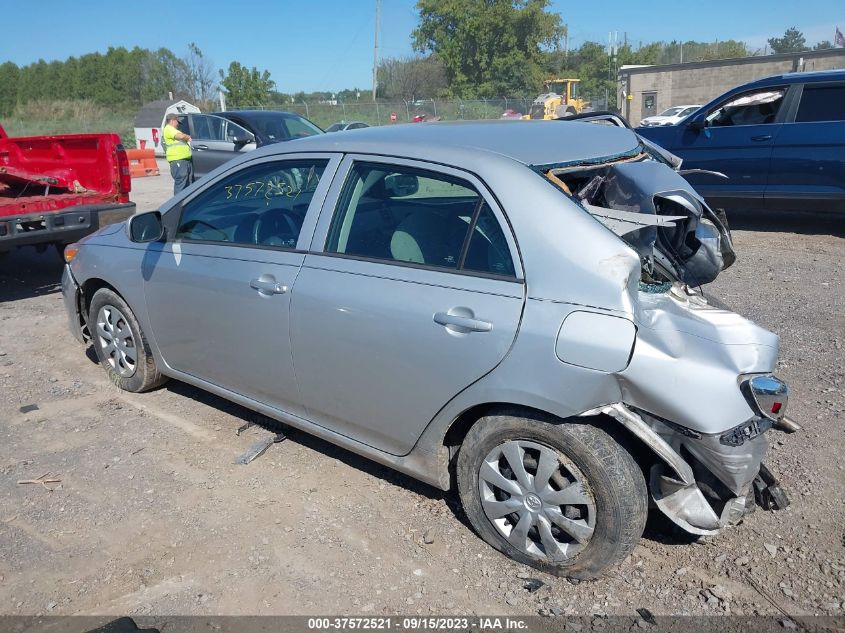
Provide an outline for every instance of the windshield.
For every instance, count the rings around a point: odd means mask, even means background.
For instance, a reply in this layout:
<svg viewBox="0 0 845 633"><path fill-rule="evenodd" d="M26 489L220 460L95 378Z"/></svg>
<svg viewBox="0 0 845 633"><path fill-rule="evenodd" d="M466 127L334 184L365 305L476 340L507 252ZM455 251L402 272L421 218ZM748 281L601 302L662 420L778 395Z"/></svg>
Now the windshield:
<svg viewBox="0 0 845 633"><path fill-rule="evenodd" d="M698 109L698 106L692 106L687 108L686 108L682 111L681 111L679 116L687 116L692 113Z"/></svg>
<svg viewBox="0 0 845 633"><path fill-rule="evenodd" d="M290 138L296 138L305 137L322 134L323 130L304 118L296 116L298 117L290 117L286 118L287 128Z"/></svg>
<svg viewBox="0 0 845 633"><path fill-rule="evenodd" d="M343 128L345 124L343 123L337 123L330 125L326 130L326 132L334 132L339 131Z"/></svg>
<svg viewBox="0 0 845 633"><path fill-rule="evenodd" d="M677 107L673 107L668 109L667 109L660 114L659 116L671 117L679 113L682 109L683 108Z"/></svg>

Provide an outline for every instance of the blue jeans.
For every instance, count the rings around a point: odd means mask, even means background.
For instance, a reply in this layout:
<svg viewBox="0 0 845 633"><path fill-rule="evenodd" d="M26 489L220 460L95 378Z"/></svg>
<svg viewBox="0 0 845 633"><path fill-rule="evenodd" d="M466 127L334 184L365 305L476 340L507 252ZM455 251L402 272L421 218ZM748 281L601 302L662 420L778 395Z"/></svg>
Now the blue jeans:
<svg viewBox="0 0 845 633"><path fill-rule="evenodd" d="M182 190L192 183L193 179L193 167L191 158L184 160L175 160L170 162L170 169L172 177L174 181L174 195Z"/></svg>

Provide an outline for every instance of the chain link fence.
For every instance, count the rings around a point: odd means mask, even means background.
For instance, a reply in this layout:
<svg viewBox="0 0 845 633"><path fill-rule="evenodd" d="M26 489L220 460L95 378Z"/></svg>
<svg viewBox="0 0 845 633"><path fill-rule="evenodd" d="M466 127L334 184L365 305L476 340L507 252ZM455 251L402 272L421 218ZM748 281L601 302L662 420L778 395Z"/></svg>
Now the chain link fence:
<svg viewBox="0 0 845 633"><path fill-rule="evenodd" d="M427 120L471 120L503 118L503 115L514 117L527 114L535 97L504 97L498 98L472 100L450 99L437 99L406 101L361 101L343 102L339 100L320 102L294 102L282 105L248 107L244 109L280 110L298 113L325 129L334 123L341 121L360 121L372 126ZM593 110L605 110L607 106L605 95L588 99Z"/></svg>

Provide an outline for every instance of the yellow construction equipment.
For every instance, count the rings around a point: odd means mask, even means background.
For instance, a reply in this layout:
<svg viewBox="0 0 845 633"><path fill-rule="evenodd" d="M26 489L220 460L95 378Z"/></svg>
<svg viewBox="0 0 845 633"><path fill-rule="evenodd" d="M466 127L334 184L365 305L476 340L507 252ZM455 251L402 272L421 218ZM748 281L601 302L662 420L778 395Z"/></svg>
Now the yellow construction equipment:
<svg viewBox="0 0 845 633"><path fill-rule="evenodd" d="M582 112L588 103L575 95L577 84L581 80L572 78L553 78L545 81L544 86L547 92L540 95L534 100L530 108L529 114L523 116L522 119L544 119L548 120L560 118L570 114Z"/></svg>

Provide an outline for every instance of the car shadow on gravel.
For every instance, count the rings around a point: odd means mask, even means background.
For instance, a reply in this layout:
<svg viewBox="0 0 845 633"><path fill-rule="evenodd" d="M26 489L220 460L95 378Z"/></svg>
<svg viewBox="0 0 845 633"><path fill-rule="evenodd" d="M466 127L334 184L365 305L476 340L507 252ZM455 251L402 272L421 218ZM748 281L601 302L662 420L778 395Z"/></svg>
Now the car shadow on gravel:
<svg viewBox="0 0 845 633"><path fill-rule="evenodd" d="M284 432L291 441L323 454L328 457L341 461L347 465L382 480L433 500L443 500L454 510L449 493L442 492L429 485L314 436L211 393L177 380L170 380L161 388L178 395L196 401L247 422L251 422L274 433ZM93 349L89 346L93 353L88 357L97 362Z"/></svg>
<svg viewBox="0 0 845 633"><path fill-rule="evenodd" d="M0 256L0 303L30 298L60 292L63 261L55 249L51 247L42 253L37 253L33 247L25 247Z"/></svg>
<svg viewBox="0 0 845 633"><path fill-rule="evenodd" d="M760 232L769 232L792 233L810 235L830 235L836 237L845 238L845 214L833 212L744 210L733 210L727 212L727 218L731 230L740 230Z"/></svg>
<svg viewBox="0 0 845 633"><path fill-rule="evenodd" d="M209 392L172 378L161 389L188 399L196 401L246 422L250 422L273 433L283 432L290 441L342 462L352 468L359 470L390 484L400 487L429 499L445 503L457 520L470 530L474 531L463 509L455 491L444 492L400 472L380 464L305 432ZM673 523L656 508L650 508L643 538L660 544L674 546L686 546L699 541L700 537L687 533ZM88 345L85 352L88 359L94 364L100 364L92 345Z"/></svg>
<svg viewBox="0 0 845 633"><path fill-rule="evenodd" d="M676 546L686 546L698 542L701 537L685 532L683 529L676 525L657 508L650 507L648 517L642 538L665 545Z"/></svg>

